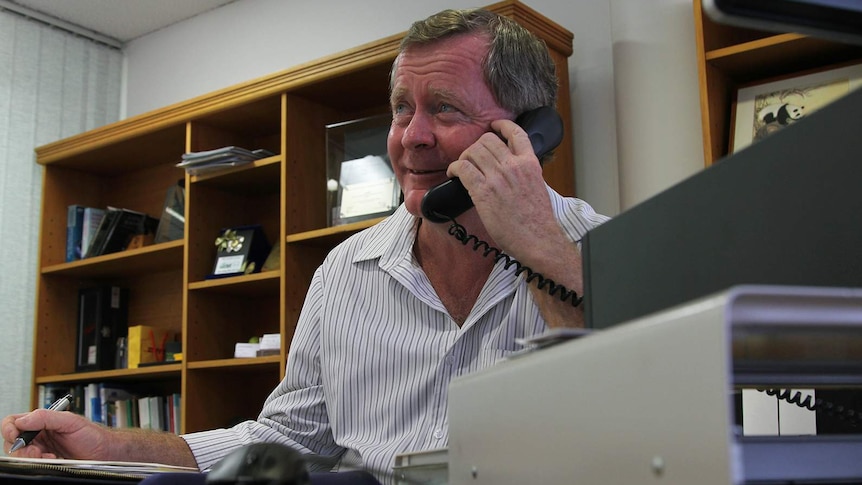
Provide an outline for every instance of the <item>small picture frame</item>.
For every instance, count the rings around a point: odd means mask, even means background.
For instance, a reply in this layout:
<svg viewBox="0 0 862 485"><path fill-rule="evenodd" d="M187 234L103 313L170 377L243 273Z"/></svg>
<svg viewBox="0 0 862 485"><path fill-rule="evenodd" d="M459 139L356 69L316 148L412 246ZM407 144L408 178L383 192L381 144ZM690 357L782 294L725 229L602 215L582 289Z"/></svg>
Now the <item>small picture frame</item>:
<svg viewBox="0 0 862 485"><path fill-rule="evenodd" d="M206 279L220 278L260 272L264 262L270 251L270 246L260 225L243 226L223 229L215 241L217 252L212 272Z"/></svg>
<svg viewBox="0 0 862 485"><path fill-rule="evenodd" d="M744 86L737 91L736 102L734 108L730 145L730 152L734 153L757 141L762 139L810 115L818 109L847 94L862 84L862 64L852 64L786 78Z"/></svg>
<svg viewBox="0 0 862 485"><path fill-rule="evenodd" d="M387 136L391 122L391 115L385 114L328 125L326 129L327 147L327 218L328 226L335 226L385 216L393 213L400 203L401 191L387 154Z"/></svg>

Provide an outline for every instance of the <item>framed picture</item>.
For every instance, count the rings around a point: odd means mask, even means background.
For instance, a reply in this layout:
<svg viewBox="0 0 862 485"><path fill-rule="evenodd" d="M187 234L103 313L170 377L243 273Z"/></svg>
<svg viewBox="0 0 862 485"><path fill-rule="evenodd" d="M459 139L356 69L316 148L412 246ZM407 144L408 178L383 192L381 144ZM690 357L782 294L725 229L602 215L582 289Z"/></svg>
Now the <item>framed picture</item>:
<svg viewBox="0 0 862 485"><path fill-rule="evenodd" d="M400 203L401 191L387 154L387 137L391 124L391 113L329 125L326 127L327 153L327 213L329 226L335 226L384 216L392 214Z"/></svg>
<svg viewBox="0 0 862 485"><path fill-rule="evenodd" d="M819 71L814 73L746 86L738 90L734 116L731 144L731 153L735 152L782 129L802 119L829 103L845 95L862 84L862 63Z"/></svg>

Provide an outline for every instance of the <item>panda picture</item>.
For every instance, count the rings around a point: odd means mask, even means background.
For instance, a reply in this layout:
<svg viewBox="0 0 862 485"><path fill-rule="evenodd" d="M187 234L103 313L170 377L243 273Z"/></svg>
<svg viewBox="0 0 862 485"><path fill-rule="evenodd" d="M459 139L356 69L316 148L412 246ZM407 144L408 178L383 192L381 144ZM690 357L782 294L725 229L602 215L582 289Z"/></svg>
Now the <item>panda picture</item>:
<svg viewBox="0 0 862 485"><path fill-rule="evenodd" d="M785 126L794 121L801 119L804 115L805 107L787 103L770 104L760 110L758 114L759 120L765 124L776 123L780 125Z"/></svg>

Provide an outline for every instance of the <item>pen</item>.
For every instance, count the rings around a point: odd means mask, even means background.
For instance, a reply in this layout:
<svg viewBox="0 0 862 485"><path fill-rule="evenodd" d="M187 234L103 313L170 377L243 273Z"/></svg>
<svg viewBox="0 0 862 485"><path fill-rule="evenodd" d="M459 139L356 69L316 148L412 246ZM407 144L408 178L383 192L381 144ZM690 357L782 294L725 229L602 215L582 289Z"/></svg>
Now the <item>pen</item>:
<svg viewBox="0 0 862 485"><path fill-rule="evenodd" d="M36 430L34 431L25 431L20 434L13 444L10 450L10 454L30 444L35 437L39 434L40 430ZM63 411L67 409L71 403L71 395L67 394L55 402L47 409L57 411Z"/></svg>

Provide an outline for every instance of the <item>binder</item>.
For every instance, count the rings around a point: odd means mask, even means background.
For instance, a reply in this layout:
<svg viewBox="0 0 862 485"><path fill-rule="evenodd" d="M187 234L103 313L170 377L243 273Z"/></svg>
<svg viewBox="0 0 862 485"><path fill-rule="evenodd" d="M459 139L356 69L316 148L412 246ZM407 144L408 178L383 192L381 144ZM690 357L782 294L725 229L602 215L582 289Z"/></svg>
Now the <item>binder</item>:
<svg viewBox="0 0 862 485"><path fill-rule="evenodd" d="M127 336L128 329L128 306L129 290L112 285L79 289L79 298L76 355L76 371L109 370L115 367L116 343L118 338Z"/></svg>

